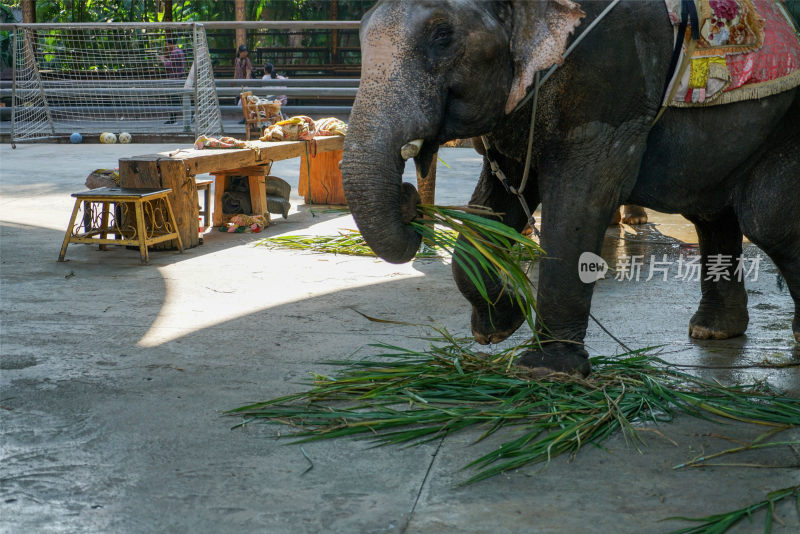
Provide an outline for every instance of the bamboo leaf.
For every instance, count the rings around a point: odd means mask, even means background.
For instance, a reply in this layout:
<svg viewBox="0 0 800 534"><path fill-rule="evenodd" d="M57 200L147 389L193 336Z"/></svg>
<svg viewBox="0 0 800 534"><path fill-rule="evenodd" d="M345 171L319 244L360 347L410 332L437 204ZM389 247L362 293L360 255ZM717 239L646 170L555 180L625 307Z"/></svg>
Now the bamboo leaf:
<svg viewBox="0 0 800 534"><path fill-rule="evenodd" d="M420 351L387 344L372 345L378 352L369 358L326 362L339 368L330 377L317 374L307 391L237 408L227 412L250 424L257 420L291 427L300 431L294 435L300 443L343 437L369 440L378 445L415 446L451 432L472 428L480 430L476 442L502 430L518 428L522 433L512 436L498 448L467 463L465 469L474 470L463 484L473 483L521 466L545 463L562 454L572 457L588 444L600 446L608 438L621 431L639 447L635 422L668 421L678 412L700 417L722 415L755 424L773 426L770 435L800 421L800 400L773 391L761 384L726 387L682 372L659 359L637 350L618 359L593 357L593 372L586 380L559 374L532 382L524 369L512 365L520 347L511 348L494 355L476 354L442 328L428 350ZM694 463L747 449L764 449L796 441L770 442L763 440L694 460ZM715 525L725 525L733 517L729 514L713 520Z"/></svg>

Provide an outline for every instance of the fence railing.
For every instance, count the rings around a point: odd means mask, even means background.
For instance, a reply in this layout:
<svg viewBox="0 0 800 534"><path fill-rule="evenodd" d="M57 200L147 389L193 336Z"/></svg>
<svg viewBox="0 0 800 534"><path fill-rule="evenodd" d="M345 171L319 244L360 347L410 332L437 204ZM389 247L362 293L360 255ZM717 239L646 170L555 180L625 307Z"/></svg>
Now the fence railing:
<svg viewBox="0 0 800 534"><path fill-rule="evenodd" d="M216 76L232 76L236 45L235 30L242 29L247 30L247 43L250 47L250 57L257 73L262 73L264 63L269 62L275 65L279 72L286 72L293 76L313 76L315 71L325 75L358 77L360 70L360 49L358 39L359 21L214 21L210 22L198 22L206 31L212 62ZM0 31L14 32L23 27L36 31L52 31L124 28L143 31L160 28L166 31L184 31L196 23L190 22L164 23L152 22L148 23L79 23L0 24Z"/></svg>
<svg viewBox="0 0 800 534"><path fill-rule="evenodd" d="M347 119L360 82L359 78L325 79L307 79L278 80L272 79L215 79L216 93L220 103L220 110L227 116L240 114L240 108L236 103L241 92L248 91L259 97L286 95L290 103L282 109L290 115L333 116ZM119 80L102 80L92 87L87 98L97 98L118 94L131 94L130 82ZM184 83L171 80L154 80L149 83L162 85L163 88L142 88L134 90L141 93L170 94L178 97L192 94L193 90L184 88ZM71 91L68 81L48 81L42 84L47 95ZM0 99L11 99L13 91L12 81L3 79L0 83ZM179 106L154 104L150 111L165 113L179 111ZM110 113L123 114L132 110L129 106L107 106L103 109ZM0 107L0 120L7 121L11 118L11 107Z"/></svg>
<svg viewBox="0 0 800 534"><path fill-rule="evenodd" d="M317 99L337 98L351 100L355 97L360 79L329 79L268 80L246 79L215 80L217 97L238 97L241 92L250 91L260 96L276 94L285 95L290 98ZM134 93L143 95L168 93L178 96L194 93L193 89L184 87L184 83L170 80L153 80L148 83L160 87L130 88L130 81L113 80L102 80L86 91L89 96L106 96L116 94L130 94ZM47 94L55 94L73 91L69 81L44 81L42 85ZM11 98L13 89L11 80L2 80L0 84L0 98Z"/></svg>
<svg viewBox="0 0 800 534"><path fill-rule="evenodd" d="M318 116L334 116L347 119L360 82L360 51L357 33L360 21L215 21L210 22L138 23L81 23L0 24L0 31L12 31L15 37L25 35L32 43L20 56L26 61L46 47L52 48L51 36L91 35L91 31L100 32L127 31L130 40L140 33L167 39L170 35L183 35L178 45L191 53L195 44L184 36L194 28L201 27L207 32L219 32L215 39L219 46L229 46L234 30L246 28L251 46L254 70L260 74L266 61L273 62L281 72L288 72L292 79L231 79L233 51L228 56L222 47L218 63L211 58L217 73L208 86L207 96L228 119L242 119L237 101L241 92L248 91L259 97L285 95L290 103L284 107L285 113ZM197 102L198 91L191 83L164 77L157 62L147 71L147 55L139 57L138 74L131 75L129 62L96 63L99 67L88 68L81 64L74 68L68 54L60 61L51 61L48 48L43 53L36 84L15 84L10 80L0 80L0 99L11 106L0 107L0 121L9 121L14 115L14 102L25 102L25 112L52 114L70 114L78 122L88 109L102 121L113 115L125 118L127 124L137 116L162 114L167 118L180 114L186 122L187 106ZM87 41L86 47L94 54L100 46ZM112 60L122 52L102 50ZM302 38L304 46L297 47L292 37ZM36 36L49 41L36 42ZM281 70L280 58L286 63ZM163 124L176 124L170 119ZM144 48L154 48L151 42ZM319 52L327 48L327 54ZM207 50L213 46L209 41Z"/></svg>

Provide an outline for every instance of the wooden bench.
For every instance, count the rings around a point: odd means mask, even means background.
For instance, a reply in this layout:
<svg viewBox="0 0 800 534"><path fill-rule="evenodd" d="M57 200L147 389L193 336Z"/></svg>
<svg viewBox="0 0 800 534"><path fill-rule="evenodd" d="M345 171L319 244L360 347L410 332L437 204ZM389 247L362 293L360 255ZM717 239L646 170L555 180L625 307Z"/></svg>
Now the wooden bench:
<svg viewBox="0 0 800 534"><path fill-rule="evenodd" d="M149 262L148 247L165 242L174 241L179 251L183 252L183 246L169 198L170 189L130 189L118 187L105 187L71 194L76 200L58 259L61 262L65 261L66 250L70 243L98 244L100 249L105 250L107 244L139 246L141 263ZM82 217L77 219L82 206ZM111 209L112 203L116 209Z"/></svg>
<svg viewBox="0 0 800 534"><path fill-rule="evenodd" d="M344 138L340 136L318 137L309 142L303 141L269 142L252 141L247 149L208 149L198 150L191 148L119 159L120 186L127 188L170 188L169 196L184 248L190 248L199 245L198 222L199 213L196 175L208 173L227 176L233 171L255 167L264 167L264 175L271 162L300 157L301 181L300 195L305 194L306 202L338 204L344 204L345 200L340 185L335 196L331 194L334 184L341 184L341 174L338 168ZM217 181L214 190L223 189Z"/></svg>

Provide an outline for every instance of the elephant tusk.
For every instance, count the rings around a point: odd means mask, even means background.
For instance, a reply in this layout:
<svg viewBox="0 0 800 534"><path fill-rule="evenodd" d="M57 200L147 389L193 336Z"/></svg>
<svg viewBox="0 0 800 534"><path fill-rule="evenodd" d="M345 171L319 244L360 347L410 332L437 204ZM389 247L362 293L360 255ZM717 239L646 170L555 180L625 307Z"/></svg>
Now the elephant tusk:
<svg viewBox="0 0 800 534"><path fill-rule="evenodd" d="M401 157L405 160L415 157L419 154L424 141L423 139L416 139L404 145L401 149Z"/></svg>

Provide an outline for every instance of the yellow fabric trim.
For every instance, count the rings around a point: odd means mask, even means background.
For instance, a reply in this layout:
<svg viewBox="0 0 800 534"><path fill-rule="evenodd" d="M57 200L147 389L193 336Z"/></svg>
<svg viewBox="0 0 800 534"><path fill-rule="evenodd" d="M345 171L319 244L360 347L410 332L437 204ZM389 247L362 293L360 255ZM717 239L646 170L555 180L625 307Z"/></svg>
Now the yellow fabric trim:
<svg viewBox="0 0 800 534"><path fill-rule="evenodd" d="M690 80L689 86L694 89L699 88L705 88L708 82L709 66L708 59L702 58L700 59L692 59L691 63Z"/></svg>
<svg viewBox="0 0 800 534"><path fill-rule="evenodd" d="M730 81L730 75L727 68L727 63L725 58L715 58L705 58L693 59L691 63L690 83L690 87L694 89L699 88L707 88L709 77L721 79L726 81Z"/></svg>

